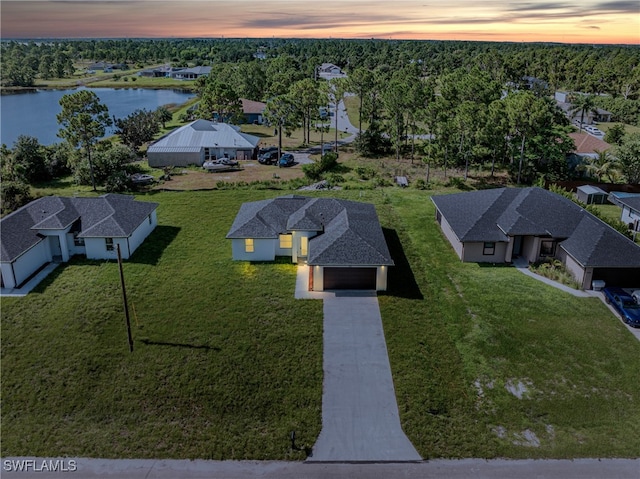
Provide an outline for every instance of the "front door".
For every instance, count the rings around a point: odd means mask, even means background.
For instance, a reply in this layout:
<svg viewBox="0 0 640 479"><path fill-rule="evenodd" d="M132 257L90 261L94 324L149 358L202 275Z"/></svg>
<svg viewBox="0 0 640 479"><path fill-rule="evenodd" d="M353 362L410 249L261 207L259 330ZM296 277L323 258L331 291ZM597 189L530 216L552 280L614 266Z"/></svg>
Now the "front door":
<svg viewBox="0 0 640 479"><path fill-rule="evenodd" d="M62 251L60 243L60 238L57 236L50 236L48 237L51 249L52 254L54 261L61 261L62 259Z"/></svg>
<svg viewBox="0 0 640 479"><path fill-rule="evenodd" d="M308 253L308 237L301 237L300 240L300 251L298 256L301 257L307 257Z"/></svg>
<svg viewBox="0 0 640 479"><path fill-rule="evenodd" d="M513 257L517 257L521 256L522 252L522 236L515 236L514 239L514 245L512 255Z"/></svg>

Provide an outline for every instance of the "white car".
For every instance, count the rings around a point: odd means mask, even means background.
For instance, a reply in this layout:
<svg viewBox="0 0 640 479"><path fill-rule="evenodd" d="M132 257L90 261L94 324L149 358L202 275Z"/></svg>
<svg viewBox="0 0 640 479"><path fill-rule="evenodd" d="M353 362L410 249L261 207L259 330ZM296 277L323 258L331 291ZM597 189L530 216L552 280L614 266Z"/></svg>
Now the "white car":
<svg viewBox="0 0 640 479"><path fill-rule="evenodd" d="M584 127L584 130L591 134L595 136L603 136L604 134L602 131L595 127L591 126L588 126Z"/></svg>

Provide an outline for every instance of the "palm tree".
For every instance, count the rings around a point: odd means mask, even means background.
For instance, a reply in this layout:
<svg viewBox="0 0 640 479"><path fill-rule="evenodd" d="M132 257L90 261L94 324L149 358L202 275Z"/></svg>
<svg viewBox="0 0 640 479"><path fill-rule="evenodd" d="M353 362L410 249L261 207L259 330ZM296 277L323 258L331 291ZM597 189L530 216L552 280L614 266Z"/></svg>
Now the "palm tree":
<svg viewBox="0 0 640 479"><path fill-rule="evenodd" d="M572 116L579 112L580 114L580 120L579 131L582 132L582 127L584 120L585 113L586 114L592 113L597 114L597 107L595 103L594 95L581 94L574 99L570 112Z"/></svg>
<svg viewBox="0 0 640 479"><path fill-rule="evenodd" d="M620 177L617 168L618 164L618 160L607 151L601 151L595 150L597 156L588 159L586 164L581 165L580 169L586 172L590 176L595 177L600 183L605 176L609 183L615 182Z"/></svg>

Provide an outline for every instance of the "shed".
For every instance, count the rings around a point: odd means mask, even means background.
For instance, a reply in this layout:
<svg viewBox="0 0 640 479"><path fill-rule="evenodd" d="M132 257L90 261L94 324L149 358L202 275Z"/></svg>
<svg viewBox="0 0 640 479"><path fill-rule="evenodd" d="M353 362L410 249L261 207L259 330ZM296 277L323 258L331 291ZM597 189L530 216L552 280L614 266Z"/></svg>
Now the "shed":
<svg viewBox="0 0 640 479"><path fill-rule="evenodd" d="M607 202L608 193L601 189L597 187L590 185L584 185L579 187L578 187L576 192L578 200L586 204L603 204Z"/></svg>

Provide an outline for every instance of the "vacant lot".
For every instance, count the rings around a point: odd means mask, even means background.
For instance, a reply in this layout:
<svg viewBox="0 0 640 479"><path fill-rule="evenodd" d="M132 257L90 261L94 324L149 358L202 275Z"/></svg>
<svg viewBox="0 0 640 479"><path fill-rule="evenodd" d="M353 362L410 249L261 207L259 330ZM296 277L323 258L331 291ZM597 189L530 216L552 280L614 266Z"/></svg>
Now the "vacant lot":
<svg viewBox="0 0 640 479"><path fill-rule="evenodd" d="M2 299L2 391L3 455L208 458L225 459L304 459L304 452L290 450L288 434L296 429L298 446L312 446L320 430L322 379L322 302L293 300L295 266L286 263L270 264L233 263L229 244L224 237L241 203L286 193L273 191L153 192L141 198L159 202L159 227L125 266L135 342L134 354L128 352L116 264L108 262L75 261L60 268L27 299ZM508 268L461 264L436 226L428 191L388 189L323 193L376 204L397 266L390 271L390 291L379 298L403 428L423 457L637 457L640 420L639 344L599 300L574 298Z"/></svg>

